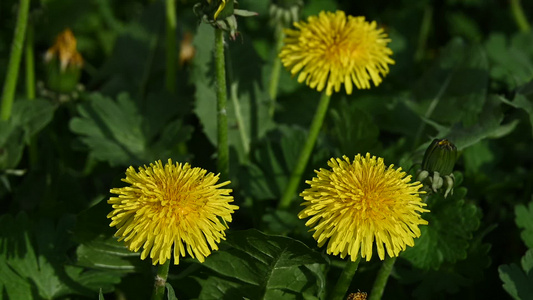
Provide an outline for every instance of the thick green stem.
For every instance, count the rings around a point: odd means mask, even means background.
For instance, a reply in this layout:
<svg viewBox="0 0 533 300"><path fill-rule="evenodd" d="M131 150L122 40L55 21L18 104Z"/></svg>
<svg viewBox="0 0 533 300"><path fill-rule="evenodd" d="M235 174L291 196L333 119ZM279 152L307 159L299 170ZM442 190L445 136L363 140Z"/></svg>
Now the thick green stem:
<svg viewBox="0 0 533 300"><path fill-rule="evenodd" d="M279 53L283 45L283 41L284 37L283 28L280 24L276 29L276 44L274 60L270 78L269 87L269 93L271 104L269 111L270 116L273 117L275 112L277 94L281 68L281 60L279 57Z"/></svg>
<svg viewBox="0 0 533 300"><path fill-rule="evenodd" d="M2 120L7 120L11 117L11 112L14 100L14 96L17 82L21 58L24 45L24 41L28 19L28 16L30 0L21 0L19 3L19 8L16 26L15 28L13 41L11 47L11 51L2 95L1 116Z"/></svg>
<svg viewBox="0 0 533 300"><path fill-rule="evenodd" d="M221 29L215 28L215 68L216 84L217 106L218 140L218 158L217 167L221 177L224 180L229 179L229 157L228 136L227 113L226 107L227 99L226 73L225 68L224 43L224 33Z"/></svg>
<svg viewBox="0 0 533 300"><path fill-rule="evenodd" d="M151 300L162 300L165 293L165 286L167 279L169 270L170 260L169 258L165 263L159 266L158 269L154 284L154 288Z"/></svg>
<svg viewBox="0 0 533 300"><path fill-rule="evenodd" d="M347 292L355 273L356 272L361 258L360 259L360 255L355 262L349 261L346 264L334 288L330 294L328 300L339 300L343 299Z"/></svg>
<svg viewBox="0 0 533 300"><path fill-rule="evenodd" d="M530 30L530 25L526 17L521 4L520 0L511 0L510 2L512 15L519 29L523 32L529 32Z"/></svg>
<svg viewBox="0 0 533 300"><path fill-rule="evenodd" d="M35 99L35 72L34 53L34 49L33 45L34 39L34 32L32 24L28 24L26 36L25 56L26 78L26 95L29 100Z"/></svg>
<svg viewBox="0 0 533 300"><path fill-rule="evenodd" d="M177 58L177 51L176 30L177 26L176 7L176 0L166 0L166 87L170 92L174 93L176 90L175 84L176 82Z"/></svg>
<svg viewBox="0 0 533 300"><path fill-rule="evenodd" d="M384 261L378 273L372 289L370 295L369 300L379 300L382 296L389 277L397 257L387 257Z"/></svg>
<svg viewBox="0 0 533 300"><path fill-rule="evenodd" d="M299 185L302 176L316 142L319 133L323 123L323 121L327 112L330 100L330 96L324 91L321 98L311 125L307 139L300 153L296 166L293 170L287 186L282 197L278 207L284 209L289 207Z"/></svg>

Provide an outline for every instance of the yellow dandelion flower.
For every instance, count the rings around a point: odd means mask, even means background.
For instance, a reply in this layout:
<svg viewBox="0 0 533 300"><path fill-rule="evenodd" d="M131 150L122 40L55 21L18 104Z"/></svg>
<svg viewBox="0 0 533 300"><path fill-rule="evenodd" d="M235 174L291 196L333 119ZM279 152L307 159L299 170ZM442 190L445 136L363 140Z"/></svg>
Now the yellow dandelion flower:
<svg viewBox="0 0 533 300"><path fill-rule="evenodd" d="M171 252L173 248L174 264L178 264L180 255L185 256L186 252L192 257L198 259L201 263L214 250L218 249L217 243L225 237L226 222L232 222L231 214L239 207L228 203L233 202L233 197L228 194L233 190L220 188L229 184L229 181L216 184L220 177L200 168L193 168L188 164L174 163L169 159L167 164L163 165L160 160L149 166L140 167L137 173L133 167L128 168L126 172L126 178L121 180L131 185L125 187L111 189L111 193L119 196L109 198L108 203L112 205L113 211L106 216L112 220L110 226L118 229L115 235L124 241L129 250L136 252L142 247L141 259L145 259L149 255L154 265L158 263L163 264L166 260L171 258Z"/></svg>
<svg viewBox="0 0 533 300"><path fill-rule="evenodd" d="M65 71L68 66L74 66L80 68L83 66L83 58L77 50L77 41L72 31L68 28L67 28L57 36L54 45L50 48L49 48L45 54L45 61L48 62L54 58L58 58L60 62L61 71Z"/></svg>
<svg viewBox="0 0 533 300"><path fill-rule="evenodd" d="M357 155L352 163L345 155L342 159L332 159L327 163L332 170L320 169L312 180L305 182L311 186L300 194L304 199L304 208L298 215L300 219L310 218L306 223L314 232L313 237L318 243L319 247L323 246L329 238L327 253L344 257L349 254L352 261L356 260L360 251L361 258L371 259L374 239L376 243L378 255L382 261L385 257L385 247L389 257L395 257L408 246L414 246L414 239L420 236L418 225L424 225L428 223L421 218L419 213L428 212L419 195L424 192L418 190L423 186L418 182L411 182L411 176L407 176L400 168L394 169L394 164L386 168L382 158L377 158L367 153L365 157Z"/></svg>
<svg viewBox="0 0 533 300"><path fill-rule="evenodd" d="M382 79L389 71L388 64L394 64L394 60L389 57L393 51L386 46L390 41L383 29L377 29L376 21L367 22L364 17L346 16L342 10L334 13L321 11L318 16L308 17L307 22L303 21L294 24L297 29L285 29L285 44L281 50L280 55L283 65L294 75L299 72L298 82L304 82L312 88L321 91L325 88L327 95L331 95L333 90L338 93L343 83L347 94L352 94L353 84L359 89L369 89L371 80L376 87L381 83Z"/></svg>

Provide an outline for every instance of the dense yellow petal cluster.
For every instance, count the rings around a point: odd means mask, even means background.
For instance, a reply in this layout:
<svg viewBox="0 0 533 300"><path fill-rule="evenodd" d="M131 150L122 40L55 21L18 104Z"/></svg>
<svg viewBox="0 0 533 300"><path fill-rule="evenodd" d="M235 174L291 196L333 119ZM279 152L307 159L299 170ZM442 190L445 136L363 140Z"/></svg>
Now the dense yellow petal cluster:
<svg viewBox="0 0 533 300"><path fill-rule="evenodd" d="M285 29L285 44L281 50L280 55L283 65L294 75L298 73L298 82L304 82L312 88L321 91L325 88L328 95L332 94L333 90L338 93L343 83L348 94L352 94L354 83L357 89L369 89L371 80L377 87L382 81L382 77L389 73L388 64L395 64L390 57L392 50L386 46L390 41L382 29L377 29L376 21L367 22L364 17L346 16L344 12L338 11L334 13L321 11L318 16L308 17L307 22L303 21L294 24L297 29Z"/></svg>
<svg viewBox="0 0 533 300"><path fill-rule="evenodd" d="M316 171L317 177L305 182L311 186L300 194L305 199L302 205L306 207L298 214L300 219L309 218L305 225L314 229L313 239L317 240L319 248L329 240L326 253L343 257L350 255L351 260L355 261L359 254L368 261L372 258L374 240L376 244L378 255L382 261L385 257L385 250L390 257L395 257L408 246L414 246L414 239L420 236L419 225L424 225L428 222L420 218L420 213L430 211L423 208L426 204L420 198L422 184L418 182L411 182L411 176L407 176L400 168L394 170L394 165L386 167L382 158L377 158L367 153L365 157L357 155L351 163L347 157L332 159L327 163L332 170L321 169Z"/></svg>
<svg viewBox="0 0 533 300"><path fill-rule="evenodd" d="M163 263L170 258L173 249L174 264L179 264L179 258L187 253L201 262L214 250L218 249L217 245L225 236L226 222L232 222L231 214L239 207L228 203L233 202L233 197L229 195L232 189L220 189L231 182L217 183L219 176L200 168L193 168L188 164L174 163L169 159L167 164L163 165L161 161L139 168L137 173L133 167L129 167L126 172L126 178L122 180L130 186L111 189L111 193L119 196L109 198L108 203L112 205L113 211L106 216L112 220L110 226L118 229L115 235L125 242L126 246L132 251L137 252L142 247L141 259L145 259L149 255L154 265Z"/></svg>

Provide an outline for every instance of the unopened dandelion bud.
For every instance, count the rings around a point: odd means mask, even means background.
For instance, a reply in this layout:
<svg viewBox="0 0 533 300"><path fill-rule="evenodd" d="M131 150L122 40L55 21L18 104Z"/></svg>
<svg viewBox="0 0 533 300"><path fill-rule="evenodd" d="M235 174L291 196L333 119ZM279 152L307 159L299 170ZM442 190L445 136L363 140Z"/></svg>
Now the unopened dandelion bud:
<svg viewBox="0 0 533 300"><path fill-rule="evenodd" d="M448 175L452 173L456 162L457 156L457 150L455 145L446 139L435 139L426 150L422 164L422 170L425 170L429 172L438 172L442 176Z"/></svg>
<svg viewBox="0 0 533 300"><path fill-rule="evenodd" d="M457 150L455 145L446 139L435 139L426 150L423 160L421 169L418 174L418 180L424 183L425 189L429 191L430 190L436 193L440 189L445 188L445 198L449 194L453 194L453 188L455 179L453 173L452 174L457 158Z"/></svg>
<svg viewBox="0 0 533 300"><path fill-rule="evenodd" d="M81 55L77 50L77 41L72 31L68 28L67 28L57 36L54 45L47 50L44 56L44 60L46 65L47 76L46 80L47 86L52 91L63 93L68 93L74 91L79 81L81 74L81 70L83 66L83 59Z"/></svg>

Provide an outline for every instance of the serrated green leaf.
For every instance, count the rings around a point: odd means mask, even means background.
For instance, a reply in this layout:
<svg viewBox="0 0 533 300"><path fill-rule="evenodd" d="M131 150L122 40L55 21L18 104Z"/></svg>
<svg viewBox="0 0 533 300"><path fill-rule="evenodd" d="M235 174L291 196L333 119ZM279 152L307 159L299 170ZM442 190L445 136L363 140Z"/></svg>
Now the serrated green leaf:
<svg viewBox="0 0 533 300"><path fill-rule="evenodd" d="M445 263L437 270L430 269L428 270L422 270L410 267L404 267L401 263L396 265L396 273L399 277L400 282L404 284L409 284L418 283L413 292L413 296L418 299L431 299L438 295L444 295L457 293L462 288L483 280L485 276L484 271L490 266L491 260L489 256L491 245L486 243L482 243L483 237L497 226L491 226L478 235L470 245L466 260L460 260L454 263ZM446 299L451 297L444 296L440 299Z"/></svg>
<svg viewBox="0 0 533 300"><path fill-rule="evenodd" d="M423 269L437 269L445 262L455 262L466 258L469 245L473 236L472 234L480 226L481 211L476 205L465 201L466 188L456 188L453 195L445 198L440 193L431 195L428 199L428 208L431 212L424 214L423 218L427 220L429 224L425 226L420 226L421 231L421 235L415 242L415 246L411 248L408 247L401 255L412 263L415 267Z"/></svg>
<svg viewBox="0 0 533 300"><path fill-rule="evenodd" d="M533 201L531 201L527 207L524 205L519 205L515 206L515 213L516 217L515 221L518 227L522 229L521 235L522 241L526 244L528 248L533 248Z"/></svg>
<svg viewBox="0 0 533 300"><path fill-rule="evenodd" d="M107 161L112 165L121 165L128 166L133 164L137 165L161 159L165 160L172 156L173 148L178 144L186 141L189 137L192 130L189 126L183 126L180 120L169 121L171 115L161 116L150 114L146 116L140 114L135 102L126 94L120 94L116 101L96 93L89 95L87 101L78 106L80 117L73 118L70 123L71 130L81 136L81 140L89 147L93 156L100 160ZM161 118L169 123L164 127L160 120L150 120ZM155 107L161 104L152 103Z"/></svg>
<svg viewBox="0 0 533 300"><path fill-rule="evenodd" d="M236 232L230 232L227 237L227 241L221 244L222 250L215 252L207 259L203 265L216 273L204 280L199 279L202 289L199 299L218 299L222 295L226 297L233 295L235 299L247 298L252 299L302 299L302 295L319 295L324 291L325 281L323 273L323 267L326 262L320 254L310 249L301 242L286 237L266 235L256 230L247 230Z"/></svg>
<svg viewBox="0 0 533 300"><path fill-rule="evenodd" d="M25 213L21 213L15 218L5 215L0 218L0 227L4 229L0 234L0 256L1 264L9 266L13 272L9 275L16 274L20 279L16 279L12 282L0 278L0 286L5 286L6 291L12 292L16 295L20 294L19 288L30 286L31 291L43 299L50 299L73 294L85 295L96 294L101 287L106 291L112 291L114 285L120 281L120 277L112 273L93 270L86 270L80 267L66 264L67 260L66 251L72 247L67 234L72 226L72 218L66 217L62 219L55 226L50 220L40 220L36 225L32 224ZM27 284L21 284L21 279Z"/></svg>
<svg viewBox="0 0 533 300"><path fill-rule="evenodd" d="M503 282L503 288L516 300L524 300L533 298L533 273L531 269L533 265L533 249L529 249L522 259L523 270L515 264L505 265L501 265L498 269L500 278Z"/></svg>
<svg viewBox="0 0 533 300"><path fill-rule="evenodd" d="M491 63L491 77L504 82L510 90L520 86L533 78L533 53L531 53L530 45L533 41L533 34L529 33L519 33L514 36L510 44L504 34L498 33L492 33L484 44L489 59Z"/></svg>

